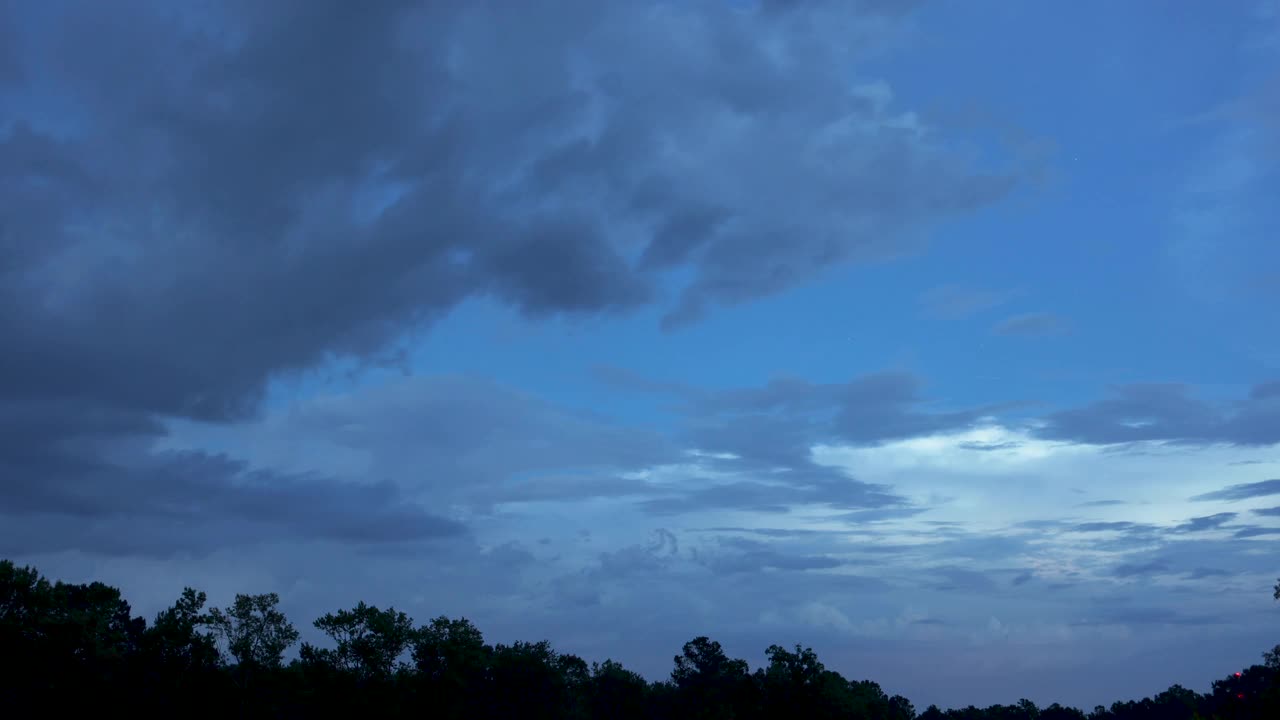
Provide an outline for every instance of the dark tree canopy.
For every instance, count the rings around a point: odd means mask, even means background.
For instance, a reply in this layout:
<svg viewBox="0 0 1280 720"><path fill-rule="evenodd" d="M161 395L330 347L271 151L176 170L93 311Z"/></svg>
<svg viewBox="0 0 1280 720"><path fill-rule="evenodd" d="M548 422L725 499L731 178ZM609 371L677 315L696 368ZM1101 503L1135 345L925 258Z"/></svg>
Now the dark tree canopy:
<svg viewBox="0 0 1280 720"><path fill-rule="evenodd" d="M694 638L674 657L670 679L652 683L613 660L590 664L575 655L557 652L548 641L489 644L470 620L438 617L419 627L404 612L359 603L353 608L329 613L313 621L332 647L303 643L295 659L284 658L300 636L280 609L277 594L237 595L230 608L205 610L206 594L186 587L172 606L158 613L151 625L133 615L117 589L97 582L80 585L47 581L35 569L0 560L0 707L8 718L113 711L118 708L147 717L313 718L318 717L616 720L770 720L783 718L873 720L1274 720L1280 717L1280 644L1263 654L1263 664L1224 674L1204 694L1176 685L1148 699L1121 701L1087 712L1055 703L1042 709L1026 698L1011 704L943 710L933 705L918 713L908 698L889 694L871 680L850 680L823 664L811 647L772 645L765 650L766 664L754 671L707 636Z"/></svg>
<svg viewBox="0 0 1280 720"><path fill-rule="evenodd" d="M313 623L337 644L333 650L318 649L306 644L302 652L314 654L317 660L366 678L388 678L401 667L401 660L413 641L415 633L412 620L404 613L390 608L384 611L361 602L354 608L327 614Z"/></svg>
<svg viewBox="0 0 1280 720"><path fill-rule="evenodd" d="M276 668L280 666L286 649L298 641L299 634L282 612L278 610L279 598L276 592L256 595L238 594L232 606L225 611L215 608L210 611L207 622L222 639L231 655L240 665L261 668Z"/></svg>

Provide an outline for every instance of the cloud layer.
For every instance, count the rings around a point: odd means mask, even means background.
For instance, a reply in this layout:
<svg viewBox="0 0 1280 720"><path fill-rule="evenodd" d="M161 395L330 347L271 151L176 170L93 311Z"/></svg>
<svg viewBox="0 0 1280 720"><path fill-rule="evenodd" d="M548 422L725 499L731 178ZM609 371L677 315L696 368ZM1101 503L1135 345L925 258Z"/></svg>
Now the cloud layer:
<svg viewBox="0 0 1280 720"><path fill-rule="evenodd" d="M1243 353L1229 389L1155 380L1041 395L1039 386L936 381L951 366L983 365L983 341L1018 348L1001 360L1011 373L1048 368L1045 348L1083 365L1088 342L1123 357L1130 348L1098 340L1102 313L1030 288L1021 277L977 277L997 235L981 218L1016 201L1045 171L1017 134L939 113L906 60L902 84L888 82L885 58L916 31L919 2L636 3L574 0L551 9L456 2L285 2L0 5L0 485L0 554L30 560L57 577L117 581L145 613L162 607L184 583L207 588L218 604L234 592L278 591L299 623L360 599L432 615L467 615L500 640L550 638L563 648L664 676L670 654L693 635L710 634L753 661L769 643L812 643L827 664L923 702L988 704L1022 695L1085 704L1197 682L1253 658L1258 630L1276 627L1267 592L1277 516L1280 383L1264 351ZM866 346L826 359L817 343L786 350L809 373L759 365L780 356L764 322L733 339L735 368L707 369L691 346L607 347L555 370L529 346L490 347L511 378L416 368L410 359L439 325L481 302L528 328L588 317L675 342L726 314L820 285L852 265L871 290L784 320L825 333L858 322L885 346L922 319L931 362L873 362ZM1247 229L1267 218L1227 203L1237 186L1265 198L1266 171L1228 172L1236 153L1206 192L1215 213L1241 209ZM951 233L944 268L924 262L937 228L973 221L977 231ZM1201 251L1218 230L1201 217L1178 215ZM645 363L667 352L698 372L650 374ZM1227 148L1270 147L1273 127ZM1159 650L1168 658L1133 672L1129 660ZM1005 305L1030 294L1035 312L1016 314ZM352 368L346 380L310 382L333 368ZM947 659L923 676L921 657Z"/></svg>

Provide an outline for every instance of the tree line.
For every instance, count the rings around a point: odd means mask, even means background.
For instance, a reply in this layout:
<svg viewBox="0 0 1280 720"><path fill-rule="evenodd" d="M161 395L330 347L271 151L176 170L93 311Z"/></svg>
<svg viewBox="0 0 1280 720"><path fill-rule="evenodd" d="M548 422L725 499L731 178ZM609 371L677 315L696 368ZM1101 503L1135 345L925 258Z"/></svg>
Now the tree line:
<svg viewBox="0 0 1280 720"><path fill-rule="evenodd" d="M189 588L149 623L133 614L118 589L99 582L86 584L52 583L33 568L0 560L0 716L118 711L150 716L300 718L339 713L365 717L659 720L770 720L774 718L889 720L1272 720L1280 717L1280 645L1263 654L1264 662L1216 680L1206 695L1176 685L1155 696L1085 711L1055 704L1041 709L1025 698L1015 704L945 710L931 706L919 713L907 698L887 694L875 681L847 679L822 665L812 648L769 646L766 665L752 672L745 660L729 658L719 643L702 636L685 643L668 679L652 682L611 660L590 664L575 655L557 652L547 641L486 644L481 631L465 618L439 617L419 626L403 612L364 604L327 614L313 622L331 641L332 648L302 643L295 659L285 663L285 652L299 642L300 634L280 609L277 594L237 595L228 608L208 607L205 593Z"/></svg>

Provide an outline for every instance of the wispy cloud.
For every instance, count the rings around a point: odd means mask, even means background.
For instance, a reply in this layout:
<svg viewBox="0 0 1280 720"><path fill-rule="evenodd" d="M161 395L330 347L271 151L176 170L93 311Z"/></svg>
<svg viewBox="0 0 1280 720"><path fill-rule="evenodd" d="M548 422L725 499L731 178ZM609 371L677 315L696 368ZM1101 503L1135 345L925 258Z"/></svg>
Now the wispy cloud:
<svg viewBox="0 0 1280 720"><path fill-rule="evenodd" d="M1270 479L1257 482L1231 485L1222 489L1194 496L1190 500L1197 501L1238 501L1280 494L1280 479Z"/></svg>
<svg viewBox="0 0 1280 720"><path fill-rule="evenodd" d="M1065 334L1070 328L1070 324L1060 316L1051 313L1040 312L1015 315L1007 318L993 327L992 331L995 335L1026 337L1050 337Z"/></svg>

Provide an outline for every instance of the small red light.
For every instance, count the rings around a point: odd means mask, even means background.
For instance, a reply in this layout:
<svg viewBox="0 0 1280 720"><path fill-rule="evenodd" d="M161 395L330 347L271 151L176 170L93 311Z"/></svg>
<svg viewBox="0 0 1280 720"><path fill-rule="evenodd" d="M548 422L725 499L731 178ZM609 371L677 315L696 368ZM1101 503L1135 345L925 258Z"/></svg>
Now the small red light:
<svg viewBox="0 0 1280 720"><path fill-rule="evenodd" d="M1236 698L1243 699L1245 698L1245 694L1243 693L1238 693Z"/></svg>
<svg viewBox="0 0 1280 720"><path fill-rule="evenodd" d="M1234 676L1238 678L1241 677L1242 677L1242 673L1238 672L1234 673Z"/></svg>

